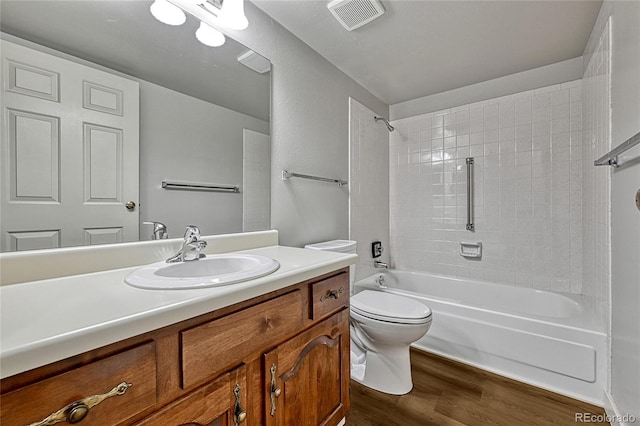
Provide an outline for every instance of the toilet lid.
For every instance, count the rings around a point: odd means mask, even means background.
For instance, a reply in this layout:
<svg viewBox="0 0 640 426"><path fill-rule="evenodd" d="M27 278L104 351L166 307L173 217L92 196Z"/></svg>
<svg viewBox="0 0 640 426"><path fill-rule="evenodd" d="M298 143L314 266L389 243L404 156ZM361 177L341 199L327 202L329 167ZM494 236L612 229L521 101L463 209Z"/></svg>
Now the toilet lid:
<svg viewBox="0 0 640 426"><path fill-rule="evenodd" d="M351 307L354 311L364 316L384 321L395 322L405 322L409 323L419 322L424 322L431 317L432 313L429 307L413 299L385 292L365 290L351 297L350 301Z"/></svg>

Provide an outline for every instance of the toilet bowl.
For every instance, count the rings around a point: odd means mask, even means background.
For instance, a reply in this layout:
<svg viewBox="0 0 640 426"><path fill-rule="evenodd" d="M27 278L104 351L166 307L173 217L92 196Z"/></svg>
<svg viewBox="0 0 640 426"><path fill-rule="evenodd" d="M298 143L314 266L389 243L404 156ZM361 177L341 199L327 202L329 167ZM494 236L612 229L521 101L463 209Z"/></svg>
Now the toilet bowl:
<svg viewBox="0 0 640 426"><path fill-rule="evenodd" d="M422 338L427 332L431 324L431 310L423 304L412 299L388 293L369 290L365 290L351 297L350 325L351 331L351 378L364 385L385 393L400 395L410 392L413 387L409 352L410 344Z"/></svg>
<svg viewBox="0 0 640 426"><path fill-rule="evenodd" d="M422 338L427 332L431 324L431 310L422 303L409 298L389 293L369 290L365 290L351 296L350 321L351 347L351 378L366 386L385 393L400 395L410 392L413 387L409 354L410 344ZM350 253L356 253L357 245L355 241L343 240L335 240L304 246L309 249ZM353 290L354 276L354 264L350 268L350 286Z"/></svg>

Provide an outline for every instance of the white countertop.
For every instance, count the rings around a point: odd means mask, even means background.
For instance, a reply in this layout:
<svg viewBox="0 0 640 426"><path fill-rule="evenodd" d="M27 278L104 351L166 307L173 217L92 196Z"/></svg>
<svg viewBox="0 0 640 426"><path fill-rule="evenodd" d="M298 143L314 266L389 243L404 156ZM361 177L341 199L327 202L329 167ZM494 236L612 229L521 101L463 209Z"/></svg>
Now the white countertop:
<svg viewBox="0 0 640 426"><path fill-rule="evenodd" d="M258 279L226 286L192 290L145 290L132 287L123 282L124 277L138 267L133 267L9 285L0 287L0 378L7 377L203 314L348 266L356 262L356 255L278 246L271 246L240 251L238 253L253 253L273 258L280 262L280 268L272 274Z"/></svg>

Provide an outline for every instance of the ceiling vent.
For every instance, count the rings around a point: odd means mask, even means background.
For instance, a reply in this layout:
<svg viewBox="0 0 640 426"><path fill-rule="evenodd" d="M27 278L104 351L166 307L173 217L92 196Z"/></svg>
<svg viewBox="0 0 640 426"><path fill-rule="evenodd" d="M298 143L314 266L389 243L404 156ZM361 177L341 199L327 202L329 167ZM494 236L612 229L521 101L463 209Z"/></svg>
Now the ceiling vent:
<svg viewBox="0 0 640 426"><path fill-rule="evenodd" d="M342 26L349 31L354 30L374 20L386 12L381 3L377 0L332 0L327 6L330 11Z"/></svg>
<svg viewBox="0 0 640 426"><path fill-rule="evenodd" d="M237 58L238 62L256 72L262 74L269 72L271 68L271 64L269 60L251 50L250 50L245 53L241 55Z"/></svg>

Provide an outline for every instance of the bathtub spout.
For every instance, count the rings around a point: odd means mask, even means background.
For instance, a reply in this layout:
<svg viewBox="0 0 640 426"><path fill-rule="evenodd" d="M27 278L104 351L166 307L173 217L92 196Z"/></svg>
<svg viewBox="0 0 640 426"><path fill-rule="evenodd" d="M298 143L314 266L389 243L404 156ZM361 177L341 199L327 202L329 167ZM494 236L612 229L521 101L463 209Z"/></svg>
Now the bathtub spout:
<svg viewBox="0 0 640 426"><path fill-rule="evenodd" d="M374 267L377 268L382 268L387 269L389 268L388 264L377 260L375 260L374 263Z"/></svg>

